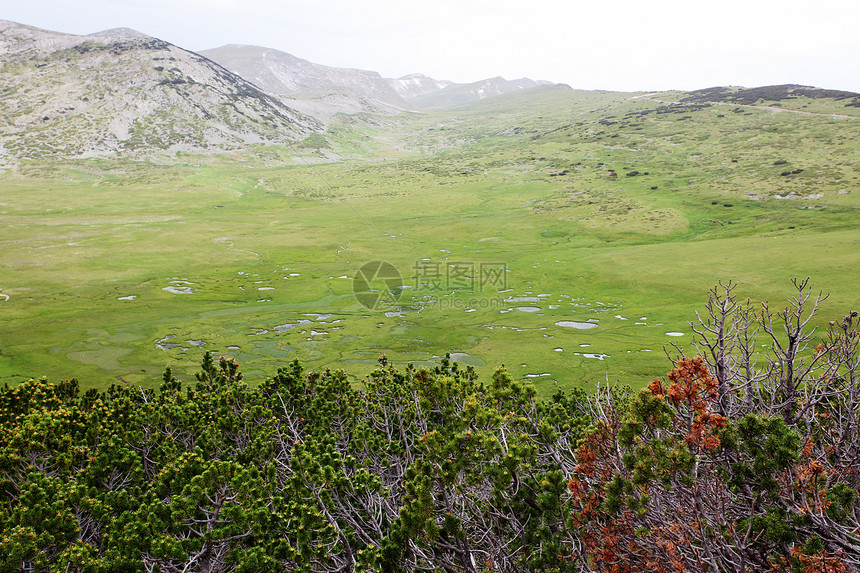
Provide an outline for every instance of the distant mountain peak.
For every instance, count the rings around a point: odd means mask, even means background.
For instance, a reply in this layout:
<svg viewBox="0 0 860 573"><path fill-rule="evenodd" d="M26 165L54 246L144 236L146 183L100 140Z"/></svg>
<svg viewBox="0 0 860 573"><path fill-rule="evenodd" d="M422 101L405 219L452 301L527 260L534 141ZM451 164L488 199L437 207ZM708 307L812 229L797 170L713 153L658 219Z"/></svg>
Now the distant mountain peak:
<svg viewBox="0 0 860 573"><path fill-rule="evenodd" d="M452 82L436 80L423 74L417 73L413 73L400 78L387 80L389 84L404 100L409 101L421 96L438 91L452 84Z"/></svg>
<svg viewBox="0 0 860 573"><path fill-rule="evenodd" d="M528 78L522 78L515 80L508 80L500 76L489 78L467 84L458 84L450 83L436 90L418 94L408 100L413 107L424 108L444 107L469 103L508 93L532 88L544 85L554 85L550 82L542 81L534 81Z"/></svg>
<svg viewBox="0 0 860 573"><path fill-rule="evenodd" d="M518 90L551 84L546 81L536 81L526 78L511 80L498 76L467 84L456 84L450 81L437 80L420 73L411 73L395 79L384 79L378 72L349 68L337 68L315 64L290 54L273 49L249 45L229 44L200 53L265 90L292 98L314 97L317 106L322 105L319 96L322 91L329 96L336 92L341 95L338 106L342 110L348 107L356 111L362 108L379 112L379 104L397 108L432 107L461 104ZM352 104L345 103L352 93Z"/></svg>
<svg viewBox="0 0 860 573"><path fill-rule="evenodd" d="M152 37L146 34L130 28L124 27L117 27L93 33L86 35L89 37L104 37L122 39L152 39Z"/></svg>
<svg viewBox="0 0 860 573"><path fill-rule="evenodd" d="M421 73L412 73L410 74L404 75L397 79L403 80L422 79L433 79Z"/></svg>

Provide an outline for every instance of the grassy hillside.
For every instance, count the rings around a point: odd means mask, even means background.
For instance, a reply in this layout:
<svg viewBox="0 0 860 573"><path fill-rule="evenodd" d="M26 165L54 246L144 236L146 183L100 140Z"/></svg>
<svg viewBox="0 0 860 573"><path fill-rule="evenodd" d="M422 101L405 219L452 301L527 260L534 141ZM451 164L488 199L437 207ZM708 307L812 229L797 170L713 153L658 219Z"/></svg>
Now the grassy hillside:
<svg viewBox="0 0 860 573"><path fill-rule="evenodd" d="M860 117L840 99L793 98L790 103L803 114L701 100L677 104L687 93L629 94L545 88L511 94L445 111L392 118L347 117L304 145L260 148L246 154L215 157L178 156L172 164L118 160L28 163L0 175L0 294L0 380L5 383L46 375L53 379L77 376L84 386L104 387L117 379L151 385L166 364L189 377L204 349L236 358L252 380L297 357L310 368L341 367L357 377L371 370L383 351L395 363L433 364L446 352L485 375L502 362L517 377L530 376L541 392L618 379L640 385L666 365L664 347L692 342L688 324L716 281L736 280L744 297L781 300L790 294L790 277L811 275L816 287L831 293L821 319L841 317L857 300ZM405 287L395 306L369 310L353 297L353 278L364 263L387 260L401 273ZM480 282L480 267L506 269L503 280Z"/></svg>

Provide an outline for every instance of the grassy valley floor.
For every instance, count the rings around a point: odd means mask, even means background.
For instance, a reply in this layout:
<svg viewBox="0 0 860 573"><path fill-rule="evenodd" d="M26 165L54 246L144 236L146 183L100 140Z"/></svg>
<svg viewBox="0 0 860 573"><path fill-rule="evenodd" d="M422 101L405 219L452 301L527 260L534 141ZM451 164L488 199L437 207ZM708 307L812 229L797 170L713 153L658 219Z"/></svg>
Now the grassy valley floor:
<svg viewBox="0 0 860 573"><path fill-rule="evenodd" d="M816 288L830 293L819 318L824 323L857 306L860 186L860 117L837 101L814 100L814 113L788 113L754 107L704 103L668 105L684 94L623 94L547 89L530 91L449 110L382 119L347 117L304 146L259 148L242 155L161 158L157 160L103 159L23 164L0 174L0 382L15 383L32 377L79 378L83 386L104 387L118 380L154 386L166 364L188 379L206 350L237 358L249 380L261 380L296 357L308 368L342 368L358 379L371 370L382 352L394 362L433 366L445 352L486 376L503 363L515 377L531 377L543 394L617 379L639 386L667 369L666 351L693 342L689 324L717 281L735 281L741 296L783 304L792 291L790 278L811 275ZM369 310L354 294L356 272L370 261L389 261L403 282L392 301ZM391 284L377 277L365 292L380 294Z"/></svg>

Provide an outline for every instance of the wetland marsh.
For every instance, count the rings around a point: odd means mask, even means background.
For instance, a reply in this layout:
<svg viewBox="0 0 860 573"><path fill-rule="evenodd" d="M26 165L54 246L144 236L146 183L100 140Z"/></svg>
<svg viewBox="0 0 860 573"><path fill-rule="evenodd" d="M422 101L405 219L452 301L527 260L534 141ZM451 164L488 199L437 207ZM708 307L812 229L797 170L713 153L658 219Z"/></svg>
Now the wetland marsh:
<svg viewBox="0 0 860 573"><path fill-rule="evenodd" d="M856 300L860 243L858 216L860 192L860 117L817 101L822 114L796 114L749 107L736 114L722 105L690 107L665 103L681 97L546 89L513 94L448 110L383 118L343 117L322 136L329 148L259 147L242 154L31 162L7 170L0 182L0 382L16 383L32 377L78 378L83 386L104 387L118 381L154 385L166 364L189 379L205 350L237 358L248 380L261 380L297 357L307 368L342 368L357 380L374 368L381 353L394 363L433 366L446 354L486 376L503 363L514 377L530 377L542 394L614 379L640 386L666 367L664 348L691 343L690 322L716 281L736 281L741 294L756 302L789 296L792 277L811 275L816 288L831 293L820 316L838 319ZM401 284L385 307L369 308L355 296L355 274L369 261L386 261L399 272Z"/></svg>

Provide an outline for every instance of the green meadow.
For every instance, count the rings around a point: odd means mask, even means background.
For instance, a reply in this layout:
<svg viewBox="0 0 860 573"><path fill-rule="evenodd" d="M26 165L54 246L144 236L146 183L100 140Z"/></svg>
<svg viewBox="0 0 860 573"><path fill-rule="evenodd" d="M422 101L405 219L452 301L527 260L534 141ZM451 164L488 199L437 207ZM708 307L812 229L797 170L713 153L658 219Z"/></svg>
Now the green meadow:
<svg viewBox="0 0 860 573"><path fill-rule="evenodd" d="M638 94L576 91L545 88L500 97L461 107L392 117L342 116L327 132L290 147L258 147L243 153L23 163L0 174L0 381L12 384L34 377L78 378L83 386L103 388L118 381L155 386L167 364L187 381L206 350L237 358L248 380L259 381L297 357L308 369L339 368L360 380L384 353L394 363L433 366L446 354L486 376L502 364L516 377L532 379L542 394L616 380L638 386L665 372L675 344L687 352L693 339L689 324L717 281L735 281L740 296L782 307L792 291L791 278L811 276L816 290L831 294L821 307L820 324L856 308L860 260L860 110L833 100L792 100L787 111L730 105L668 105L685 94ZM354 294L356 272L370 261L388 261L400 274L403 286L368 309ZM382 297L390 284L376 278L365 292Z"/></svg>

